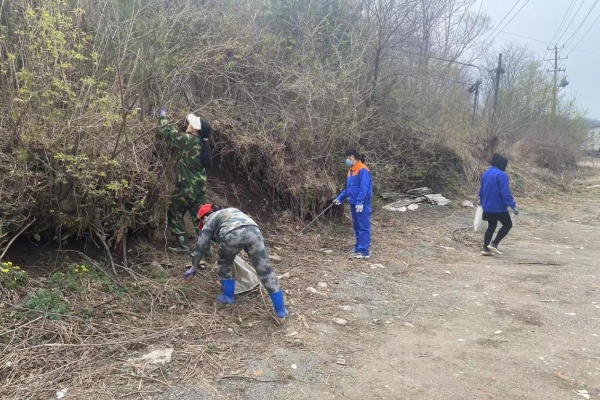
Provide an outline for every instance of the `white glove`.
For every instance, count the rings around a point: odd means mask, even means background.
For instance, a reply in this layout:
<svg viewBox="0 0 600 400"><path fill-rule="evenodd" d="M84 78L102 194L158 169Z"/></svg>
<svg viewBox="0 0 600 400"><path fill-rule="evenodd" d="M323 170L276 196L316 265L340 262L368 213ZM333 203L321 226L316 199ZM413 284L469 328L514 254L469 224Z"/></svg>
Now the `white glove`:
<svg viewBox="0 0 600 400"><path fill-rule="evenodd" d="M337 206L341 205L341 202L336 198L333 202L333 204Z"/></svg>
<svg viewBox="0 0 600 400"><path fill-rule="evenodd" d="M363 210L363 204L357 204L355 207L355 209L357 213L361 213Z"/></svg>

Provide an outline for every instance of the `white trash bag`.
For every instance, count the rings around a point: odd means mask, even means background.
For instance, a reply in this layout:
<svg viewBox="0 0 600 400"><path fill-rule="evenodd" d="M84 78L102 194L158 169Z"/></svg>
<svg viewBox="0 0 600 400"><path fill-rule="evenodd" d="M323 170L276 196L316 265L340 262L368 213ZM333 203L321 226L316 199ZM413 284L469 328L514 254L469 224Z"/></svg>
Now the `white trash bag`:
<svg viewBox="0 0 600 400"><path fill-rule="evenodd" d="M234 262L232 273L233 276L236 280L235 290L235 294L243 293L249 291L253 289L258 285L259 285L260 281L253 267L246 262L240 257L236 255Z"/></svg>
<svg viewBox="0 0 600 400"><path fill-rule="evenodd" d="M483 216L483 209L481 205L478 205L475 211L474 219L473 224L474 232L484 232L486 229L485 224L484 226L482 218Z"/></svg>

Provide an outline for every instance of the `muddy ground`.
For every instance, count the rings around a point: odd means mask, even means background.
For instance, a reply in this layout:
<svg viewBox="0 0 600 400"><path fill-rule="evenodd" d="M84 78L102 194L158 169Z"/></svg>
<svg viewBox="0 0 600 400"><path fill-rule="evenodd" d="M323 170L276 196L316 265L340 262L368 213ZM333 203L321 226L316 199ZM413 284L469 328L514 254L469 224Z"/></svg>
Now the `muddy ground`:
<svg viewBox="0 0 600 400"><path fill-rule="evenodd" d="M150 334L140 339L139 354L146 347L173 346L173 361L159 373L143 378L144 371L136 371L135 386L121 387L104 382L79 386L71 380L66 399L116 398L163 399L579 399L600 397L600 217L600 177L579 183L572 192L533 199L517 198L522 214L514 219L514 229L501 245L502 256L484 257L479 254L483 234L471 232L473 210L458 205L462 199L457 199L449 206L422 206L414 212L394 213L378 208L373 218L373 253L369 262L347 258L353 244L349 214L343 221L312 226L305 235L297 236L298 227L276 219L264 228L277 274L281 276L291 317L279 324L273 316L267 295L257 291L236 297L235 306L216 305L214 299L219 289L215 270L208 270L187 284L179 281L184 261L157 251L153 257L168 268L173 283L194 286L196 291L186 292L189 305L168 308L149 318L168 318L168 326L179 333L169 343L152 342ZM123 374L127 353L121 359L111 360L107 374ZM52 398L62 384L50 382L46 398ZM142 323L130 319L118 322L122 325ZM98 359L98 369L110 362ZM345 324L335 323L334 318L345 319ZM314 287L319 293L310 293L307 288Z"/></svg>

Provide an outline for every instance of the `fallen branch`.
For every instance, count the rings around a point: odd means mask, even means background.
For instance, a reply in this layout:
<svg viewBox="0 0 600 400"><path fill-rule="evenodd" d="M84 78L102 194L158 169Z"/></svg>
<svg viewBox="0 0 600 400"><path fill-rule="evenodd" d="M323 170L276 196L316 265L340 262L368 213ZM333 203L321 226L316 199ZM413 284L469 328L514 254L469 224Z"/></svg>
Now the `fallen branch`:
<svg viewBox="0 0 600 400"><path fill-rule="evenodd" d="M265 241L268 242L275 244L291 247L301 251L311 251L317 253L324 254L328 254L330 253L326 253L322 250L317 250L311 249L307 247L301 247L293 244L282 242L277 241L270 239L265 238Z"/></svg>
<svg viewBox="0 0 600 400"><path fill-rule="evenodd" d="M277 379L268 379L270 380L264 379L259 379L255 377L240 375L224 375L226 376L222 376L217 380L232 379L241 379L252 380L258 382L264 383L273 382L278 382L287 383L288 381L289 380Z"/></svg>
<svg viewBox="0 0 600 400"><path fill-rule="evenodd" d="M517 262L518 265L547 265L558 266L563 265L562 263L546 262Z"/></svg>
<svg viewBox="0 0 600 400"><path fill-rule="evenodd" d="M101 242L108 256L109 260L114 276L114 278L118 280L118 277L113 259L111 253L110 249L106 243L105 239L104 238L105 234L100 232L96 230L94 230L94 232Z"/></svg>
<svg viewBox="0 0 600 400"><path fill-rule="evenodd" d="M31 222L30 222L24 227L12 238L4 249L1 255L0 256L0 261L2 260L8 250L16 239L27 229L36 221L36 220L35 216Z"/></svg>

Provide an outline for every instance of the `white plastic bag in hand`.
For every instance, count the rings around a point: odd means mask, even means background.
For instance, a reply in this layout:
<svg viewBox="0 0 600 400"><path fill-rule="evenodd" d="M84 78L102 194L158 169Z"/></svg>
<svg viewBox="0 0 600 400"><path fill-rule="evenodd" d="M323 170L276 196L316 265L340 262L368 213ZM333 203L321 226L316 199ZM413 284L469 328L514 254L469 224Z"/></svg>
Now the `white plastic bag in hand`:
<svg viewBox="0 0 600 400"><path fill-rule="evenodd" d="M478 205L475 211L475 214L473 223L473 227L475 232L481 232L485 231L485 227L483 223L482 216L483 218L483 210L481 205Z"/></svg>

